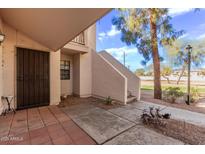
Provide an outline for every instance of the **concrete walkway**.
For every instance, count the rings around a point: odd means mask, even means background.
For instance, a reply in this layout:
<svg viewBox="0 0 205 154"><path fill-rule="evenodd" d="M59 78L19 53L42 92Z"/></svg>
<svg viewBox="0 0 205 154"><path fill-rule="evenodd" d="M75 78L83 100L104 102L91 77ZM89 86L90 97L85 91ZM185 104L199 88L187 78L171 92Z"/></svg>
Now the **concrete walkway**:
<svg viewBox="0 0 205 154"><path fill-rule="evenodd" d="M136 126L130 129L109 141L104 144L109 145L174 145L183 144L183 143L170 137L165 136L145 127L141 125L136 125Z"/></svg>
<svg viewBox="0 0 205 154"><path fill-rule="evenodd" d="M87 104L79 104L81 105L76 105L68 107L63 109L66 114L68 114L68 116L72 118L72 120L76 123L94 139L98 144L102 144L114 136L115 136L133 126L134 126L134 123L114 115L112 113L108 112L105 110L95 106Z"/></svg>
<svg viewBox="0 0 205 154"><path fill-rule="evenodd" d="M152 145L159 144L184 144L180 141L163 135L145 127L141 123L139 118L142 112L141 110L129 105L113 109L105 110L90 104L81 104L75 105L61 109L80 127L99 144L148 144Z"/></svg>
<svg viewBox="0 0 205 154"><path fill-rule="evenodd" d="M149 109L149 107L160 107L162 110L163 108L165 109L161 112L171 113L171 118L178 120L185 121L189 123L203 127L205 127L205 114L201 113L194 112L183 109L182 109L160 105L148 102L141 101L139 102L134 103L127 105L130 107L132 107L138 109L138 110Z"/></svg>
<svg viewBox="0 0 205 154"><path fill-rule="evenodd" d="M182 142L175 140L173 140L173 138L164 137L164 136L153 131L143 126L140 121L140 117L144 109L149 110L149 107L153 107L163 109L161 113L171 113L171 118L178 120L185 121L189 123L203 127L205 127L205 114L194 112L189 111L187 110L164 106L165 105L160 105L148 102L141 101L139 102L135 102L122 107L108 110L110 112L116 115L132 122L136 124L137 125L133 128L123 133L109 141L105 144L183 144Z"/></svg>

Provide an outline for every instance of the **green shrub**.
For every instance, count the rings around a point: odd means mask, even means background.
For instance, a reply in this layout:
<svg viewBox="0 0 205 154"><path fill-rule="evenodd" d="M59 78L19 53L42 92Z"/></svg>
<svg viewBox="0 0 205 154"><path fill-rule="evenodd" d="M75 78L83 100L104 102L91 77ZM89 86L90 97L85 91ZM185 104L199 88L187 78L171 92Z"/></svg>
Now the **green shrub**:
<svg viewBox="0 0 205 154"><path fill-rule="evenodd" d="M191 90L190 94L191 98L191 103L192 103L196 102L199 98L199 92L197 88L192 87Z"/></svg>
<svg viewBox="0 0 205 154"><path fill-rule="evenodd" d="M163 92L164 96L166 100L167 101L171 103L175 103L177 98L182 97L184 94L179 87L170 87L166 88Z"/></svg>
<svg viewBox="0 0 205 154"><path fill-rule="evenodd" d="M112 99L110 96L108 96L105 101L106 101L107 106L108 105L111 105L113 100Z"/></svg>

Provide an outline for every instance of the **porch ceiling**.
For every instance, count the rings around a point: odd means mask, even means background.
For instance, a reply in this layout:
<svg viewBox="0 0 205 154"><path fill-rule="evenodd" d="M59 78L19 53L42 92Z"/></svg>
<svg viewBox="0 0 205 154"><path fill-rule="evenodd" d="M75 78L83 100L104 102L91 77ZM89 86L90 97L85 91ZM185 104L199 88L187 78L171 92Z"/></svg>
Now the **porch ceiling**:
<svg viewBox="0 0 205 154"><path fill-rule="evenodd" d="M34 40L42 44L55 51L61 48L70 41L81 32L93 24L100 18L112 9L106 8L95 8L97 9L89 8L90 9L84 8L80 8L76 9L66 8L62 9L62 8L57 9L51 8L44 9L37 8L39 9L23 9L21 8L15 9L0 9L0 15L6 23L7 23L18 30L24 33L30 37Z"/></svg>

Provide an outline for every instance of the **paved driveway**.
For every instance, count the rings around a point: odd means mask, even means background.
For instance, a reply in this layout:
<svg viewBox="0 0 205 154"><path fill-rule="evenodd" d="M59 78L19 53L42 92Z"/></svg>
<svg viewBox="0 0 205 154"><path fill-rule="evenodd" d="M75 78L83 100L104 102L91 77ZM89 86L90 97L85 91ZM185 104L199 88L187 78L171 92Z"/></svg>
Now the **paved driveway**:
<svg viewBox="0 0 205 154"><path fill-rule="evenodd" d="M140 117L142 110L130 105L120 107L113 109L105 110L90 104L80 104L64 108L63 111L70 117L71 117L74 122L86 132L99 144L183 144L181 141L165 136L143 126L140 121Z"/></svg>

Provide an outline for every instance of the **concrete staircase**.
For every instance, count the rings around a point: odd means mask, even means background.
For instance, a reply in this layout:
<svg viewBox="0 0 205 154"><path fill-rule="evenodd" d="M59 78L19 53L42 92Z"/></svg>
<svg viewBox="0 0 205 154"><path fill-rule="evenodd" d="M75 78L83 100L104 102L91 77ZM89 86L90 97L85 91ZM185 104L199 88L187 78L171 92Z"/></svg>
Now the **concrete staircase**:
<svg viewBox="0 0 205 154"><path fill-rule="evenodd" d="M105 51L102 51L97 53L102 56L104 58L111 64L120 72L127 78L127 99L126 103L128 103L138 100L140 100L140 78L138 77L132 72L123 65L116 59L110 54L109 53Z"/></svg>

